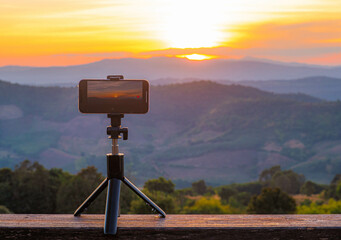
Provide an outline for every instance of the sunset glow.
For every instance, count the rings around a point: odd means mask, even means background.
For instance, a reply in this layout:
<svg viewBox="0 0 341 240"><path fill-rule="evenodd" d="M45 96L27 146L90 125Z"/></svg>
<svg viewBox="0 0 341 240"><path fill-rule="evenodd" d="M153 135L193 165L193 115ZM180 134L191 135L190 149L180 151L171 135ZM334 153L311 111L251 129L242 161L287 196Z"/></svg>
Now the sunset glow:
<svg viewBox="0 0 341 240"><path fill-rule="evenodd" d="M190 60L206 60L215 58L216 57L207 55L199 54L190 54L188 55L177 55L176 57L182 58L186 58Z"/></svg>
<svg viewBox="0 0 341 240"><path fill-rule="evenodd" d="M339 1L331 0L280 0L276 1L264 0L257 1L249 0L232 1L214 0L206 1L184 0L166 0L162 1L148 0L135 1L131 0L70 1L66 0L53 0L49 1L39 0L28 1L20 0L12 0L2 4L0 10L0 65L20 65L41 66L82 64L108 58L144 58L156 56L172 56L185 55L200 58L196 54L203 56L214 56L218 58L239 58L246 57L263 58L282 61L324 64L341 64L341 10Z"/></svg>
<svg viewBox="0 0 341 240"><path fill-rule="evenodd" d="M222 9L223 1L217 2L210 2L193 0L191 1L171 1L167 8L168 8L169 14L165 14L161 19L163 24L162 36L170 47L175 48L190 48L213 47L218 46L224 40L223 25L224 21Z"/></svg>

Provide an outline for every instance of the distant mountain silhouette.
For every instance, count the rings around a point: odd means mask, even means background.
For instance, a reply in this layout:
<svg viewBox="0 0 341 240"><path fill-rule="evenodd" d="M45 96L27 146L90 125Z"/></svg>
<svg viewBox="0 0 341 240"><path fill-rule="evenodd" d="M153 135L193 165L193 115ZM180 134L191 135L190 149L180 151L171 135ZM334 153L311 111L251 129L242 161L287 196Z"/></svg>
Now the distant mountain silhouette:
<svg viewBox="0 0 341 240"><path fill-rule="evenodd" d="M230 80L234 81L249 80L286 80L302 78L314 76L324 76L337 78L341 78L341 67L332 67L275 62L262 60L248 59L235 60L219 59L215 59L203 61L192 61L180 58L154 57L155 58L143 59L128 58L122 59L108 59L97 62L82 65L61 67L24 67L8 66L0 68L0 79L14 83L18 83L32 85L47 85L70 86L75 86L81 78L105 78L106 75L113 74L123 74L125 78L136 79L146 79L156 83L158 79L164 79L161 83L166 84L173 83L164 80L193 78L207 80Z"/></svg>
<svg viewBox="0 0 341 240"><path fill-rule="evenodd" d="M280 93L302 93L310 95L319 98L327 100L341 100L341 78L333 78L321 76L317 76L315 77L311 77L289 81L285 80L279 80L257 81L240 81L239 84L249 86L255 87L262 90L271 92Z"/></svg>

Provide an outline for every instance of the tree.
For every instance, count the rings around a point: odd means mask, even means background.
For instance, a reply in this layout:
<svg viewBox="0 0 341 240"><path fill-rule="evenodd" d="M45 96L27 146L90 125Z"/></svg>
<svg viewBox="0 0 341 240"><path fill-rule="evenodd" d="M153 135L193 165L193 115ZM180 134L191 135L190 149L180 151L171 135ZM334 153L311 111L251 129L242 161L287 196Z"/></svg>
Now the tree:
<svg viewBox="0 0 341 240"><path fill-rule="evenodd" d="M198 195L204 195L206 193L207 189L207 188L206 184L204 180L200 180L196 182L194 182L193 181L192 186L194 193L196 193Z"/></svg>
<svg viewBox="0 0 341 240"><path fill-rule="evenodd" d="M259 176L259 181L263 183L269 183L272 178L274 174L281 171L281 167L279 165L275 165L277 166L274 166L268 169L263 170Z"/></svg>
<svg viewBox="0 0 341 240"><path fill-rule="evenodd" d="M341 199L341 183L340 181L336 187L336 195L338 199Z"/></svg>
<svg viewBox="0 0 341 240"><path fill-rule="evenodd" d="M179 211L182 211L184 207L188 205L191 200L187 197L193 195L192 189L190 188L186 188L188 189L180 189L175 191L174 196L176 200L176 204L178 207Z"/></svg>
<svg viewBox="0 0 341 240"><path fill-rule="evenodd" d="M0 169L0 205L7 205L12 201L13 197L13 191L12 187L13 183L13 173L11 169L7 168L4 168Z"/></svg>
<svg viewBox="0 0 341 240"><path fill-rule="evenodd" d="M284 171L277 171L272 177L270 184L271 187L279 188L289 194L295 194L299 193L301 186L305 183L305 179L304 175L295 173L291 170L286 170Z"/></svg>
<svg viewBox="0 0 341 240"><path fill-rule="evenodd" d="M146 189L144 189L144 193L149 197L162 209L166 212L169 213L176 213L177 209L175 204L176 200L173 196L164 192L158 191L150 192ZM131 202L131 206L130 213L134 213L145 214L149 213L149 215L152 211L151 207L146 205L146 204L142 199L138 198L138 199L134 200Z"/></svg>
<svg viewBox="0 0 341 240"><path fill-rule="evenodd" d="M221 199L224 203L228 203L230 197L231 197L237 193L238 192L234 189L230 187L222 187L218 192L218 194Z"/></svg>
<svg viewBox="0 0 341 240"><path fill-rule="evenodd" d="M278 165L272 167L268 169L263 170L259 177L259 181L268 187L280 188L282 190L290 194L296 194L300 192L300 187L304 184L305 180L305 178L303 174L298 174L291 170L286 170L282 171L280 166Z"/></svg>
<svg viewBox="0 0 341 240"><path fill-rule="evenodd" d="M167 180L163 177L159 177L158 179L152 179L145 182L143 192L148 196L161 208L168 213L176 213L177 209L175 204L176 200L174 196L175 189L175 185L171 180ZM132 201L131 204L130 213L151 213L151 207L146 205L144 201L139 198Z"/></svg>
<svg viewBox="0 0 341 240"><path fill-rule="evenodd" d="M233 206L231 207L241 208L246 207L250 201L252 197L252 195L250 193L246 192L240 192L231 197L229 201L229 205Z"/></svg>
<svg viewBox="0 0 341 240"><path fill-rule="evenodd" d="M341 182L341 174L336 174L332 180L330 184L332 185L336 185Z"/></svg>
<svg viewBox="0 0 341 240"><path fill-rule="evenodd" d="M138 198L136 194L128 187L124 184L121 184L120 201L120 211L122 214L126 214L130 212L131 206L132 201Z"/></svg>
<svg viewBox="0 0 341 240"><path fill-rule="evenodd" d="M20 165L16 166L13 173L12 190L13 193L11 201L6 205L9 209L15 213L53 213L55 209L55 204L56 188L51 184L49 176L49 171L37 162L32 163L28 160L24 160Z"/></svg>
<svg viewBox="0 0 341 240"><path fill-rule="evenodd" d="M296 204L294 199L290 196L278 188L264 188L261 193L257 196L252 197L247 209L247 213L266 214L280 214L295 213L296 209Z"/></svg>
<svg viewBox="0 0 341 240"><path fill-rule="evenodd" d="M309 196L313 194L317 194L321 192L324 188L322 186L311 181L306 181L302 186L300 190L300 194L301 193Z"/></svg>
<svg viewBox="0 0 341 240"><path fill-rule="evenodd" d="M55 168L53 168L49 170L49 183L53 192L53 196L54 200L51 204L52 204L52 211L53 213L57 213L58 212L57 205L57 195L60 188L63 184L71 180L72 179L72 175L70 173L66 172L61 169Z"/></svg>
<svg viewBox="0 0 341 240"><path fill-rule="evenodd" d="M57 213L73 213L78 206L86 199L101 182L104 178L102 174L98 173L96 168L92 166L83 169L76 175L75 175L69 180L63 183L59 189L57 196ZM91 205L88 209L88 213L103 213L105 208L105 194L102 193Z"/></svg>
<svg viewBox="0 0 341 240"><path fill-rule="evenodd" d="M324 198L326 199L335 198L333 199L340 200L341 198L341 194L339 194L337 188L338 190L338 186L341 182L341 174L336 174L332 180L329 186L324 192ZM341 191L339 192L341 193Z"/></svg>
<svg viewBox="0 0 341 240"><path fill-rule="evenodd" d="M152 192L158 191L170 194L174 192L175 187L174 183L170 180L166 180L164 177L160 177L157 179L152 179L145 182L144 187L144 188L150 190L148 191Z"/></svg>

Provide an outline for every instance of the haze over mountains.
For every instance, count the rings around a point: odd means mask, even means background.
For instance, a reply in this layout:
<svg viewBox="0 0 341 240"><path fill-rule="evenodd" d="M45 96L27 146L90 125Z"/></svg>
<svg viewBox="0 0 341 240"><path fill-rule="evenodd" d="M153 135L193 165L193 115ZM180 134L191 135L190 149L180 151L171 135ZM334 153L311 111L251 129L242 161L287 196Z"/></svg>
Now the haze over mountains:
<svg viewBox="0 0 341 240"><path fill-rule="evenodd" d="M230 60L226 59L215 59L203 61L192 61L180 58L158 57L146 59L125 58L127 59L108 59L88 64L83 65L59 67L30 67L8 66L0 68L0 79L15 83L30 85L39 85L76 86L81 78L104 78L109 74L122 74L128 79L146 79L155 84L168 84L177 81L185 81L189 79L225 81L236 81L275 80L289 80L317 76L322 76L336 78L341 78L341 67L332 67L313 65L308 65L293 63L285 63L253 59Z"/></svg>
<svg viewBox="0 0 341 240"><path fill-rule="evenodd" d="M310 95L321 99L333 101L341 99L341 78L333 78L321 76L317 76L315 77L310 77L294 80L279 80L257 81L242 81L238 82L238 84L255 87L262 90L271 92L280 93L302 93Z"/></svg>
<svg viewBox="0 0 341 240"><path fill-rule="evenodd" d="M341 168L341 106L339 102L323 102L341 99L341 67L332 67L276 62L253 59L231 60L216 59L207 61L190 61L186 59L161 57L146 59L114 59L76 66L38 68L10 66L0 68L0 78L9 82L30 85L40 85L40 87L23 86L0 81L0 167L12 166L25 159L36 160L48 167L60 167L70 171L77 171L88 165L94 165L105 173L104 154L110 151L110 144L105 135L105 127L109 122L104 115L81 115L77 109L77 84L81 78L104 78L109 74L123 74L126 79L148 79L152 83L151 94L151 111L146 115L125 116L124 125L130 128L129 141L120 143L129 160L126 165L128 170L140 183L149 178L162 175L171 178L181 185L202 178L214 184L254 180L262 169L278 164L304 174L309 178L318 182L328 182ZM192 81L201 79L213 80L219 83L204 81ZM53 85L67 88L50 87Z"/></svg>
<svg viewBox="0 0 341 240"><path fill-rule="evenodd" d="M254 180L263 169L279 164L285 169L291 168L314 181L328 183L341 168L341 102L326 102L313 97L301 94L274 94L249 87L233 85L228 86L206 81L151 87L150 112L145 115L126 115L122 125L129 127L129 140L120 142L121 149L126 155L126 168L129 175L133 175L140 184L148 178L162 176L175 180L179 187L194 180L203 179L215 185ZM0 82L0 167L12 167L17 163L25 159L40 162L47 167L60 167L75 172L88 165L95 165L104 173L106 164L105 154L110 151L110 142L107 138L106 127L110 122L105 115L81 115L77 109L77 88L41 87L32 87Z"/></svg>

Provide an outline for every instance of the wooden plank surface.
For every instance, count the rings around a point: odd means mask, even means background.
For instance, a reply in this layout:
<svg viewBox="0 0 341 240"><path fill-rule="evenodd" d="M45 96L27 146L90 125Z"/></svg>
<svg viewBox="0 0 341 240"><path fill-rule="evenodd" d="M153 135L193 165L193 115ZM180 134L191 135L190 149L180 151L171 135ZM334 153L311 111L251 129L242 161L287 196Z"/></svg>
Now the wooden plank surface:
<svg viewBox="0 0 341 240"><path fill-rule="evenodd" d="M341 239L341 214L336 215L169 215L165 218L160 218L154 215L123 215L119 217L118 230L118 234L114 239L223 239L308 239L318 239L320 240ZM89 214L78 217L71 215L62 215L2 214L0 217L0 239L89 239L93 238L100 239L107 239L112 236L103 235L103 229L104 215L91 215Z"/></svg>
<svg viewBox="0 0 341 240"><path fill-rule="evenodd" d="M294 228L314 228L341 227L341 214L331 215L169 215L165 218L160 218L155 215L144 215L120 215L118 226L121 228L265 228L276 228L280 227L285 228L289 227ZM88 214L75 217L72 215L57 214L51 215L44 214L40 215L30 214L2 214L0 217L0 227L16 227L39 228L50 228L54 227L65 228L103 228L104 215L96 215Z"/></svg>

